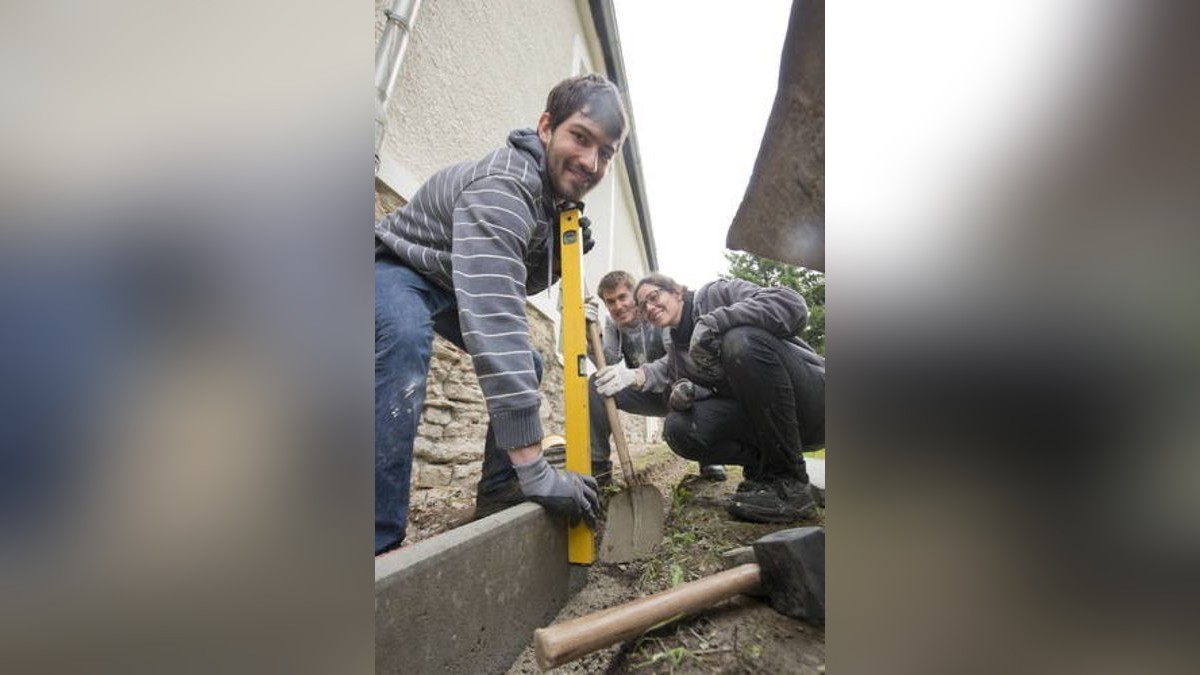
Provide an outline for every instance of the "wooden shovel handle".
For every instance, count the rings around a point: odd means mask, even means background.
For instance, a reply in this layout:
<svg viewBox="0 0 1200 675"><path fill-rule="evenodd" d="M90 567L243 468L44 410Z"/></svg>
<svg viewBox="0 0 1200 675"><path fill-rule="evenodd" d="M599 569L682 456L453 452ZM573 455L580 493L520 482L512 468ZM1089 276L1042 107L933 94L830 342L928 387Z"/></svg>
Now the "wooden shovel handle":
<svg viewBox="0 0 1200 675"><path fill-rule="evenodd" d="M619 457L627 485L632 487L636 482L625 435L619 419L618 410L612 397L604 396L606 410L612 434L616 443ZM606 367L601 336L596 322L587 322L588 335L597 365L601 368Z"/></svg>
<svg viewBox="0 0 1200 675"><path fill-rule="evenodd" d="M636 636L657 625L675 617L694 613L735 595L754 589L760 582L760 566L754 563L748 563L717 574L621 605L540 629L534 631L535 656L539 667L544 670L555 667L607 646Z"/></svg>

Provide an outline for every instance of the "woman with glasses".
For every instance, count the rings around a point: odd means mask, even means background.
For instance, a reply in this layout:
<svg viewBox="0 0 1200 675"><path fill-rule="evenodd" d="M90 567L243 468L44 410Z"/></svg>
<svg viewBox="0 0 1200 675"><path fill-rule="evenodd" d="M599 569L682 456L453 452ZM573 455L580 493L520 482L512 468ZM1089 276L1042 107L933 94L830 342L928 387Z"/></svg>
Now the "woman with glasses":
<svg viewBox="0 0 1200 675"><path fill-rule="evenodd" d="M733 516L753 522L791 523L811 515L815 509L801 452L824 447L824 359L797 336L807 321L808 311L803 298L790 288L760 286L741 279L720 279L692 291L665 275L654 273L640 280L634 292L638 307L648 321L662 329L666 356L632 370L620 362L597 372L595 383L599 393L610 396L628 387L651 391L670 391L670 409L664 424L664 438L675 453L703 464L734 464L743 466L746 480L739 485L728 510Z"/></svg>

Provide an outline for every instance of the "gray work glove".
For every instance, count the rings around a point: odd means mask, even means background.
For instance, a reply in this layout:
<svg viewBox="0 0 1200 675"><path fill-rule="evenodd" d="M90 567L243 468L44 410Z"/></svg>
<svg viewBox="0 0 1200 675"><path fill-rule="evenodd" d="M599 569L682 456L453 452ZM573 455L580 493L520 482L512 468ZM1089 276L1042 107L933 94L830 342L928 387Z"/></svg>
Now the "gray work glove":
<svg viewBox="0 0 1200 675"><path fill-rule="evenodd" d="M571 524L575 526L582 518L593 531L596 525L596 515L599 511L598 487L595 478L569 471L558 471L551 467L542 455L530 463L514 465L522 491L527 498L543 506L554 513L566 516Z"/></svg>
<svg viewBox="0 0 1200 675"><path fill-rule="evenodd" d="M584 302L585 317L586 321L599 325L599 312L597 304L593 301L589 300Z"/></svg>
<svg viewBox="0 0 1200 675"><path fill-rule="evenodd" d="M720 349L721 341L720 334L701 318L695 324L689 345L689 356L698 369L708 375L715 380L723 379L723 372L720 357Z"/></svg>
<svg viewBox="0 0 1200 675"><path fill-rule="evenodd" d="M692 408L694 402L704 400L712 396L712 391L702 385L698 385L687 379L679 379L672 387L668 403L671 409L678 412L683 412Z"/></svg>

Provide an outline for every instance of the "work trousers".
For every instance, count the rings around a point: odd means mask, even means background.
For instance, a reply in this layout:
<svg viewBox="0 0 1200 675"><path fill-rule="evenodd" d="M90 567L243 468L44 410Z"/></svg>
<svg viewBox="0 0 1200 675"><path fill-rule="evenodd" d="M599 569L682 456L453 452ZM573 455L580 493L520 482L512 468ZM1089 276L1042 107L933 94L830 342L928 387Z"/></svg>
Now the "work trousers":
<svg viewBox="0 0 1200 675"><path fill-rule="evenodd" d="M668 413L664 427L664 437L674 453L702 464L733 464L743 466L745 477L758 480L780 477L793 477L808 482L801 451L824 446L824 374L821 369L804 361L800 348L756 327L740 326L721 334L721 360L727 382L715 397L696 402L689 411Z"/></svg>
<svg viewBox="0 0 1200 675"><path fill-rule="evenodd" d="M589 380L589 404L591 460L594 468L597 463L609 463L611 455L610 435L613 431L609 423L604 397L595 389L594 374ZM632 414L643 416L664 417L668 412L668 392L639 391L629 387L619 392L613 397L619 410Z"/></svg>
<svg viewBox="0 0 1200 675"><path fill-rule="evenodd" d="M439 287L393 258L380 255L375 263L375 554L398 547L405 537L410 495L414 440L424 405L434 332L465 350L457 315L457 304L452 293ZM489 420L479 490L483 492L497 491L518 481L506 450L499 449ZM538 382L542 376L542 358L534 349L532 353Z"/></svg>

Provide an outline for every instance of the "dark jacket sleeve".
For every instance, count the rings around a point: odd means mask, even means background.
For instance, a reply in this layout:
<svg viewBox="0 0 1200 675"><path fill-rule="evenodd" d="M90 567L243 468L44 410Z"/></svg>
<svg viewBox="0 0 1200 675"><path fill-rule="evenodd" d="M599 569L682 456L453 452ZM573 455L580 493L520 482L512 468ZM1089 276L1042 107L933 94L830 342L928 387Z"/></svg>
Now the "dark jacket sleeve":
<svg viewBox="0 0 1200 675"><path fill-rule="evenodd" d="M806 324L808 316L807 306L802 296L792 289L781 287L765 287L740 279L722 279L703 286L696 294L695 307L698 320L705 322L721 333L738 326L756 326L780 337L796 336Z"/></svg>
<svg viewBox="0 0 1200 675"><path fill-rule="evenodd" d="M646 379L643 387L644 391L660 392L665 391L673 379L672 375L671 356L667 354L652 362L640 366Z"/></svg>

